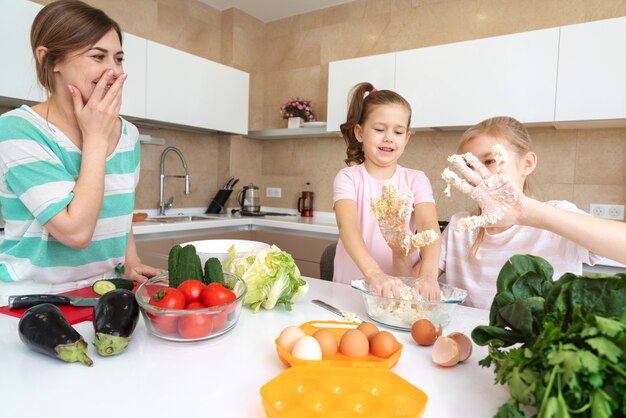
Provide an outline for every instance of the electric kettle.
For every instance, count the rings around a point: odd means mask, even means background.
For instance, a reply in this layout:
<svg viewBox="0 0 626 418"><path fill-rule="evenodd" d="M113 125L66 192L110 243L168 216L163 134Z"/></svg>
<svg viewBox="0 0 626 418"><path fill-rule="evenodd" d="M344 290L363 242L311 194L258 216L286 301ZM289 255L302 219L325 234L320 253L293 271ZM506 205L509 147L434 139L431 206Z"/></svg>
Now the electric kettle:
<svg viewBox="0 0 626 418"><path fill-rule="evenodd" d="M237 201L241 207L241 212L260 212L261 207L260 202L260 196L259 187L252 184L244 186L237 196Z"/></svg>

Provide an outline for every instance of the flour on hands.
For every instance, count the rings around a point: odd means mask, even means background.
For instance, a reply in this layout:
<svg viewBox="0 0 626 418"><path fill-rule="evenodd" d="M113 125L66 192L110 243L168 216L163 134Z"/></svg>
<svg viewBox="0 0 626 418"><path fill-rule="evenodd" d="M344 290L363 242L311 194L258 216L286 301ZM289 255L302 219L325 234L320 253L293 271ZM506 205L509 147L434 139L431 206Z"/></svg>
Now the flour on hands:
<svg viewBox="0 0 626 418"><path fill-rule="evenodd" d="M399 194L393 185L384 185L382 191L381 198L373 199L371 205L379 224L380 229L385 240L388 244L402 248L407 256L413 247L419 251L420 248L431 244L438 240L438 234L432 229L426 230L416 234L410 234L409 224L411 215L413 209L414 195L409 191Z"/></svg>
<svg viewBox="0 0 626 418"><path fill-rule="evenodd" d="M527 203L527 199L517 185L513 183L504 169L508 162L508 154L502 145L497 144L492 148L496 166L495 174L491 172L471 153L460 155L456 154L448 157L448 161L459 171L464 178L459 177L455 172L448 168L444 169L442 177L447 184L444 193L450 197L450 187L453 186L462 192L470 196L481 208L481 214L477 216L471 216L460 219L455 226L456 231L460 232L467 231L471 232L477 228L496 225L509 210L517 206L524 207Z"/></svg>

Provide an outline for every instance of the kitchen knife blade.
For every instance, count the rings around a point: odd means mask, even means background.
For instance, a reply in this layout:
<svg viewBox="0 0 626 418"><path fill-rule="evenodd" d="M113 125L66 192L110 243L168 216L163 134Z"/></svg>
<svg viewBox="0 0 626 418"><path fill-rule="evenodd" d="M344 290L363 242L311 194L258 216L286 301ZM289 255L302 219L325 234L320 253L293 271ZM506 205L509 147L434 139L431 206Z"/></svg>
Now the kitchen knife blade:
<svg viewBox="0 0 626 418"><path fill-rule="evenodd" d="M8 302L9 309L14 309L29 308L33 306L45 303L50 303L56 305L69 305L77 307L94 307L99 298L86 298L75 296L69 296L49 294L39 294L37 295L21 295L9 296L9 304Z"/></svg>
<svg viewBox="0 0 626 418"><path fill-rule="evenodd" d="M317 305L324 308L350 322L355 322L359 323L364 322L359 317L352 313L349 313L342 311L335 307L327 303L320 300L315 299L311 301Z"/></svg>
<svg viewBox="0 0 626 418"><path fill-rule="evenodd" d="M228 190L226 189L230 189L229 188L230 183L234 180L234 177L230 177L225 183L222 188L223 189Z"/></svg>
<svg viewBox="0 0 626 418"><path fill-rule="evenodd" d="M232 190L236 183L239 182L239 178L235 178L230 182L229 186L229 190L230 189Z"/></svg>

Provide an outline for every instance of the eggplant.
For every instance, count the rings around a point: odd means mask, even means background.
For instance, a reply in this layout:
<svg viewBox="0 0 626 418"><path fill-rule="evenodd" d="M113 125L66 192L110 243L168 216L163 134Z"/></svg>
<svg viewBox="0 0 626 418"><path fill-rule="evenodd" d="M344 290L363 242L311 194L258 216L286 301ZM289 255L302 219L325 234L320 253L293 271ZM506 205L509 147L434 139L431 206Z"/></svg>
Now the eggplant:
<svg viewBox="0 0 626 418"><path fill-rule="evenodd" d="M58 307L49 303L32 306L22 316L18 325L19 337L28 347L37 352L68 362L79 362L92 367L93 363L86 353L88 345L82 337L67 321Z"/></svg>
<svg viewBox="0 0 626 418"><path fill-rule="evenodd" d="M130 291L126 289L115 289L106 293L99 298L94 308L93 324L95 331L95 338L94 345L98 353L103 356L109 356L121 353L128 345L132 337L132 334L137 324L139 316L139 307L134 294Z"/></svg>

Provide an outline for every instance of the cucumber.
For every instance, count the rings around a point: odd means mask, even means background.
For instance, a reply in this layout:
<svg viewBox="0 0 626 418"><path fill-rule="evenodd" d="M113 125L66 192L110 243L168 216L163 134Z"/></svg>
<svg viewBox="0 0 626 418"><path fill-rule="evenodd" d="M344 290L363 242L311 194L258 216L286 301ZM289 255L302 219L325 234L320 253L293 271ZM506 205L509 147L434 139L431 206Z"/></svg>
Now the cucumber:
<svg viewBox="0 0 626 418"><path fill-rule="evenodd" d="M124 289L132 291L135 285L133 281L131 280L119 278L112 278L114 279L102 280L98 280L92 285L92 289L95 293L99 295L103 295L108 292L112 290L119 289Z"/></svg>
<svg viewBox="0 0 626 418"><path fill-rule="evenodd" d="M208 284L212 282L216 282L221 284L225 284L224 276L222 267L221 263L218 258L214 257L210 257L205 263L204 270L204 283L208 285Z"/></svg>
<svg viewBox="0 0 626 418"><path fill-rule="evenodd" d="M176 288L185 280L195 280L202 281L203 279L202 265L199 257L196 252L196 248L191 244L184 247L174 246L170 252L170 259L168 260L169 270L169 286Z"/></svg>
<svg viewBox="0 0 626 418"><path fill-rule="evenodd" d="M176 286L172 286L172 283L178 283L179 276L178 267L179 259L182 248L181 246L177 244L172 247L169 253L168 258L168 269L170 285L172 287L178 287Z"/></svg>

